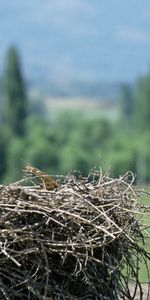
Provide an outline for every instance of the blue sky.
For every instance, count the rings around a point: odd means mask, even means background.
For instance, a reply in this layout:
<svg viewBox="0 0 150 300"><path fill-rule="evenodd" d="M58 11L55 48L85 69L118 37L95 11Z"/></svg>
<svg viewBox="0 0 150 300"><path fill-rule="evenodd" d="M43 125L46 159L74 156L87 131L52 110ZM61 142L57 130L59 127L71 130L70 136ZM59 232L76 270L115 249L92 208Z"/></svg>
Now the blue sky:
<svg viewBox="0 0 150 300"><path fill-rule="evenodd" d="M26 76L31 78L37 76L63 83L75 79L88 80L123 81L133 81L148 70L150 61L150 1L146 0L75 0L14 0L12 1L6 0L0 2L0 69L3 68L6 51L11 44L16 44L20 50L24 66Z"/></svg>

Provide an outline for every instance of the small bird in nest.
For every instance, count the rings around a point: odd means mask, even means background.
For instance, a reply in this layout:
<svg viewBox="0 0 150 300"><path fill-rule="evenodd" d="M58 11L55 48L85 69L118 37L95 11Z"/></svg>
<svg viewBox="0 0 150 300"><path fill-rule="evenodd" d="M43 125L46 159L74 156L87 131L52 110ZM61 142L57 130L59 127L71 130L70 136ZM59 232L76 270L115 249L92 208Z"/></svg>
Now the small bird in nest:
<svg viewBox="0 0 150 300"><path fill-rule="evenodd" d="M35 167L29 164L27 164L24 169L25 173L37 176L42 182L42 188L48 190L53 190L59 186L59 182L57 181L51 176L47 174Z"/></svg>

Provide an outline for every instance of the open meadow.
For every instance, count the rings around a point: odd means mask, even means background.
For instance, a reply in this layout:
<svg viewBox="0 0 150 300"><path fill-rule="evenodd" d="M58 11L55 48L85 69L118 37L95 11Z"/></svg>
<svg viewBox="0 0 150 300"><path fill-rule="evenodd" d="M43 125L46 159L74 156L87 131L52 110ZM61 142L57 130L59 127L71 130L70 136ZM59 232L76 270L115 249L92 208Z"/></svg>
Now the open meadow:
<svg viewBox="0 0 150 300"><path fill-rule="evenodd" d="M149 213L145 213L147 214L139 218L141 219L142 217L144 225L147 226L146 232L145 232L144 236L146 236L145 239L145 247L147 251L150 251L150 211ZM140 265L140 278L141 282L146 283L146 282L150 282L147 271L146 267L143 262ZM145 194L141 197L140 202L141 203L146 206L150 206L150 191L150 187L146 187L145 189L144 187L144 191L149 194ZM150 273L150 262L148 262L148 269Z"/></svg>

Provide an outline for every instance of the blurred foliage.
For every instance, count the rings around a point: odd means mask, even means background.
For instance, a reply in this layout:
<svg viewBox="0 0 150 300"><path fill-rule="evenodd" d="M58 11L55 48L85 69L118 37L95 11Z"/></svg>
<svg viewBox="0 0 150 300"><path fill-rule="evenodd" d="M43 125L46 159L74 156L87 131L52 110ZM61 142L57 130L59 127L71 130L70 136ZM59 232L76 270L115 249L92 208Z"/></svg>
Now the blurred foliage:
<svg viewBox="0 0 150 300"><path fill-rule="evenodd" d="M131 122L133 116L134 110L134 97L133 93L132 86L129 85L129 84L126 84L122 85L122 97L121 101L122 109L122 114L126 119L127 120L129 121L127 122Z"/></svg>
<svg viewBox="0 0 150 300"><path fill-rule="evenodd" d="M144 131L150 131L150 72L147 76L143 76L143 77L139 79L138 83L135 90L135 104L134 102L135 110L135 124L138 131L139 129L140 133L146 132Z"/></svg>
<svg viewBox="0 0 150 300"><path fill-rule="evenodd" d="M8 51L6 59L6 65L5 67L3 79L4 95L6 103L5 115L6 119L6 123L8 124L12 131L12 133L21 136L24 134L24 119L26 118L27 108L27 104L26 93L25 84L22 73L20 60L18 52L16 48L15 47L11 47Z"/></svg>
<svg viewBox="0 0 150 300"><path fill-rule="evenodd" d="M22 167L23 169L24 163L23 158L25 150L26 142L24 139L17 136L16 137L12 137L9 142L8 145L6 152L6 171L5 176L4 178L6 183L10 183L10 182L18 180L22 177L21 173Z"/></svg>
<svg viewBox="0 0 150 300"><path fill-rule="evenodd" d="M150 128L150 74L141 78L133 87L126 85L122 87L122 99L120 99L121 108L120 117L116 120L111 120L98 117L87 116L84 114L70 111L62 113L47 121L43 115L35 111L29 107L26 96L27 92L25 88L23 75L21 71L20 64L16 50L11 48L8 53L4 75L5 89L3 105L4 109L4 117L1 121L0 133L1 137L0 142L0 182L12 182L20 179L22 169L26 163L30 163L46 171L50 174L65 174L72 170L79 170L86 175L93 166L101 167L105 170L110 168L114 176L120 175L130 169L137 174L139 181L144 182L150 181L150 136L149 132ZM25 114L28 110L28 115Z"/></svg>

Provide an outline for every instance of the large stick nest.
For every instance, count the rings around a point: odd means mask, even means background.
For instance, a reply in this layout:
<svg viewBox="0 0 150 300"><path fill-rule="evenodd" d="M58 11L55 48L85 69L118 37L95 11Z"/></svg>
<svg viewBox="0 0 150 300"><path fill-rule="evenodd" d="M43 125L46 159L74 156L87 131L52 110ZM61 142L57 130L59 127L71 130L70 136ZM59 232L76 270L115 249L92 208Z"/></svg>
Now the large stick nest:
<svg viewBox="0 0 150 300"><path fill-rule="evenodd" d="M0 299L12 300L17 299L48 299L56 300L86 299L90 300L136 299L136 291L140 289L140 295L138 299L143 299L142 287L139 280L139 260L143 258L146 264L150 256L144 249L142 245L144 241L142 221L140 222L141 215L145 212L146 208L140 205L137 200L137 194L133 188L133 174L129 172L118 179L114 179L95 170L90 173L88 177L84 178L78 174L71 174L63 178L62 182L56 189L49 191L35 185L27 186L26 179L17 183L0 187L0 211L1 215L0 224ZM129 288L129 277L135 282L135 289L131 296Z"/></svg>

